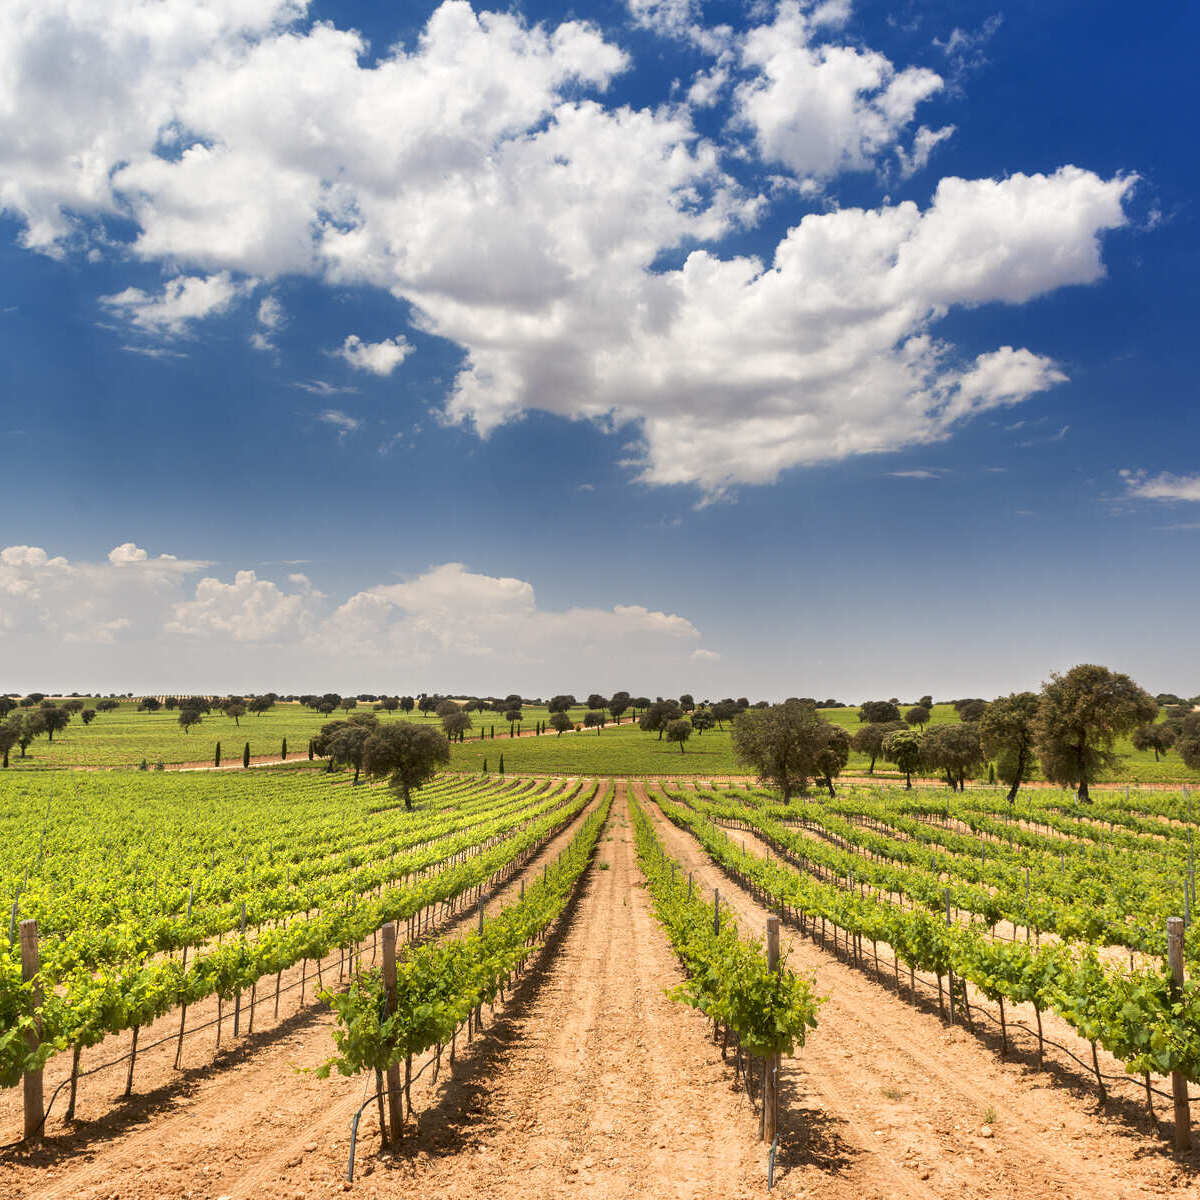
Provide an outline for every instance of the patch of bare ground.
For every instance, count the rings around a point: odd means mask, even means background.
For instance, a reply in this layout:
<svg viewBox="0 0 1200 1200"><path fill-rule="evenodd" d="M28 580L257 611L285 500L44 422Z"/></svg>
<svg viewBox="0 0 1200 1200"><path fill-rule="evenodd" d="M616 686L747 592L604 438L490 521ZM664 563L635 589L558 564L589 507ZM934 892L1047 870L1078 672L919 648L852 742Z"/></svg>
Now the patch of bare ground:
<svg viewBox="0 0 1200 1200"><path fill-rule="evenodd" d="M1191 1165L1180 1163L1151 1131L1132 1089L1127 1087L1102 1110L1085 1078L1048 1059L1046 1072L1037 1071L1036 1054L1023 1050L1001 1059L998 1033L974 1033L939 1019L936 1003L909 1004L907 973L901 969L902 999L886 977L857 969L785 923L783 940L791 967L814 974L818 991L830 997L806 1046L794 1059L784 1059L780 1148L781 1183L799 1194L848 1200L852 1197L931 1196L998 1197L1026 1200L1051 1195L1086 1198L1192 1197L1198 1189ZM746 931L762 931L768 911L715 867L691 836L671 824L652 803L645 806L669 851L707 890L718 886ZM645 786L634 784L634 794L641 801ZM1048 1037L1063 1031L1047 1024ZM819 1127L810 1124L812 1114L820 1114Z"/></svg>
<svg viewBox="0 0 1200 1200"><path fill-rule="evenodd" d="M64 1126L65 1092L55 1101L45 1141L35 1148L15 1147L0 1152L0 1196L36 1200L79 1197L83 1200L163 1200L167 1197L211 1198L232 1193L238 1181L269 1166L274 1181L304 1177L305 1185L273 1193L284 1196L329 1194L345 1172L350 1114L361 1104L364 1078L319 1080L305 1071L322 1063L333 1052L330 1012L315 1001L317 968L312 963L283 972L278 1020L274 1019L275 978L259 981L253 1033L248 1033L249 997L243 997L241 1037L233 1041L231 1004L225 1002L221 1049L215 1045L217 1006L213 997L189 1008L180 1070L174 1069L179 1010L140 1030L132 1096L123 1100L127 1062L80 1079L75 1122ZM488 899L489 909L518 899L521 878L532 878L567 845L595 801ZM132 1036L126 1031L83 1053L82 1071L128 1054ZM0 1091L0 1128L14 1139L20 1131L20 1088ZM69 1074L70 1054L59 1054L45 1072L47 1098ZM432 926L433 936L451 933L475 917L470 905ZM339 983L339 955L325 959L321 974L326 987ZM377 947L373 938L361 946L363 967L370 966ZM302 971L305 976L304 1005L300 1004ZM298 1155L299 1166L286 1165Z"/></svg>

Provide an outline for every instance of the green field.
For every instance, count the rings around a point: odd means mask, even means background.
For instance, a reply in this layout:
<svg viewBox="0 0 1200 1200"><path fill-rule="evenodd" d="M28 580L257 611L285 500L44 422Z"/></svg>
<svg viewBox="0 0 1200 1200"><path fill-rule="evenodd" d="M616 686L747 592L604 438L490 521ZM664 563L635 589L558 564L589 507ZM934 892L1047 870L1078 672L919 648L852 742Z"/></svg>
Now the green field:
<svg viewBox="0 0 1200 1200"><path fill-rule="evenodd" d="M211 763L219 740L224 764L239 762L247 741L253 758L278 757L286 738L290 761L306 759L307 744L324 723L347 715L322 716L295 703L279 703L267 714L242 716L239 723L216 711L185 735L174 711L137 712L135 702L124 702L118 710L101 714L86 728L77 718L50 743L43 735L31 744L27 759L12 751L11 769L24 770L60 767L137 768L143 759L149 764ZM728 727L693 736L681 755L679 747L644 732L626 714L622 724L558 736L552 730L539 737L507 738L508 725L498 713L471 714L476 725L464 743L452 746L452 767L466 771L496 770L503 753L507 772L613 775L722 775L745 773L733 756ZM1135 751L1125 738L1117 747L1125 757L1124 766L1109 781L1167 784L1200 781L1175 755L1167 753L1157 764L1152 751ZM824 716L853 733L859 726L856 708L822 710ZM521 727L525 732L550 716L544 707L526 706ZM934 706L932 724L952 723L958 719L951 705ZM410 720L437 726L437 717L379 713L381 721ZM853 752L845 773L863 775L870 764L865 756ZM899 777L888 763L877 762L875 776L884 779ZM570 714L579 724L585 710L581 705Z"/></svg>

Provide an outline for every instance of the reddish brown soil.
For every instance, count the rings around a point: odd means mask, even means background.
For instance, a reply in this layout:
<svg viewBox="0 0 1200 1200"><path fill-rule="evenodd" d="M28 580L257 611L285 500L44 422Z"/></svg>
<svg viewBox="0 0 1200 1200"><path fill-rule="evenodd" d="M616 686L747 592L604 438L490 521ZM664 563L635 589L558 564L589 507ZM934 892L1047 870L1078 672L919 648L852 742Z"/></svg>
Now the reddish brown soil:
<svg viewBox="0 0 1200 1200"><path fill-rule="evenodd" d="M807 1045L792 1059L785 1059L781 1091L787 1116L781 1118L782 1192L836 1198L912 1196L1113 1198L1198 1195L1195 1173L1172 1158L1168 1147L1140 1124L1135 1104L1114 1103L1109 1113L1100 1113L1092 1092L1060 1074L1040 1073L1025 1061L1002 1061L989 1042L942 1021L934 1011L914 1007L892 990L785 926L782 940L792 968L813 974L818 992L829 996ZM690 836L669 823L652 803L646 809L669 850L709 891L718 886L746 932L765 929L766 911L713 866ZM641 800L645 789L635 783L634 794ZM994 1116L985 1136L985 1118Z"/></svg>
<svg viewBox="0 0 1200 1200"><path fill-rule="evenodd" d="M413 1087L419 1121L396 1156L380 1156L374 1105L365 1110L355 1193L366 1196L509 1200L527 1197L751 1197L765 1193L765 1149L756 1139L757 1119L699 1015L666 996L681 972L651 911L633 852L622 783L594 864L541 959L487 1020L484 1035L463 1045L452 1079L445 1065L436 1084L428 1070ZM807 1045L784 1064L779 1162L775 1195L850 1200L874 1197L1136 1198L1195 1196L1195 1178L1120 1105L1101 1115L1092 1096L1022 1062L1002 1062L990 1045L897 997L892 990L785 927L784 942L793 967L815 973L818 991L831 996ZM172 1050L152 1051L139 1061L133 1101L119 1102L123 1070L108 1072L80 1085L80 1123L71 1137L54 1117L46 1149L0 1154L0 1197L134 1200L327 1197L343 1193L350 1118L368 1091L364 1078L320 1080L301 1072L330 1054L329 1018L313 1007L296 1014L294 993L281 1018L214 1061L208 1032L188 1052L182 1074L171 1071ZM646 806L669 849L706 889L719 886L747 933L763 928L766 912L708 862L691 838ZM18 1096L0 1097L0 1128L16 1136Z"/></svg>

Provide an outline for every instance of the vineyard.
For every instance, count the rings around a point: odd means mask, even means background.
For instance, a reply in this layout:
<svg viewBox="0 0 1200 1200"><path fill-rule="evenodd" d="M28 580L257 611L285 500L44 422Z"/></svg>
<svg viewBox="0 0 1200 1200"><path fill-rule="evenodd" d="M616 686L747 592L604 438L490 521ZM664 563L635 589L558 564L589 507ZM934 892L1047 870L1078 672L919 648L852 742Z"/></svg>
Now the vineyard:
<svg viewBox="0 0 1200 1200"><path fill-rule="evenodd" d="M1173 1155L1179 1084L1200 1084L1200 946L1194 931L1193 815L1186 792L1103 792L1088 806L1057 790L1028 790L1010 807L1002 793L854 786L782 805L775 794L748 786L446 773L420 790L407 811L389 790L318 770L178 773L16 773L0 779L0 893L8 902L9 940L0 961L1 1193L26 1196L312 1196L363 1188L366 1194L491 1195L590 1188L601 1195L884 1195L950 1194L1184 1195L1192 1185L1186 1156ZM44 1116L30 1127L26 1097L36 1085ZM1188 920L1176 947L1168 946L1168 917ZM1172 951L1187 977L1179 986L1164 965Z"/></svg>

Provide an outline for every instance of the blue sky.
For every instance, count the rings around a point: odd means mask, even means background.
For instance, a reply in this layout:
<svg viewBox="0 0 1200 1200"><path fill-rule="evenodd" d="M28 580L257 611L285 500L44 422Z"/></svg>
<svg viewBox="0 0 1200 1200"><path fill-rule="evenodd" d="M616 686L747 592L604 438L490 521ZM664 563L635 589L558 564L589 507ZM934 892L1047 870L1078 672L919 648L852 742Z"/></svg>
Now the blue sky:
<svg viewBox="0 0 1200 1200"><path fill-rule="evenodd" d="M638 691L767 696L995 695L1086 659L1129 671L1153 690L1200 691L1200 644L1190 634L1200 582L1200 420L1196 405L1198 296L1196 7L1170 2L1141 13L1116 4L748 3L644 0L573 7L327 4L282 0L151 5L101 0L89 8L17 2L0 16L0 339L4 508L0 558L0 649L12 689Z"/></svg>

